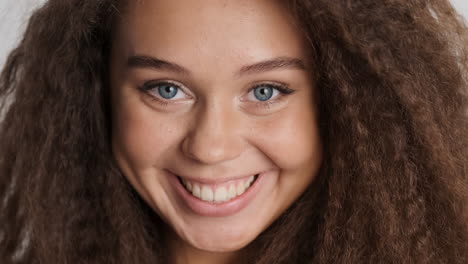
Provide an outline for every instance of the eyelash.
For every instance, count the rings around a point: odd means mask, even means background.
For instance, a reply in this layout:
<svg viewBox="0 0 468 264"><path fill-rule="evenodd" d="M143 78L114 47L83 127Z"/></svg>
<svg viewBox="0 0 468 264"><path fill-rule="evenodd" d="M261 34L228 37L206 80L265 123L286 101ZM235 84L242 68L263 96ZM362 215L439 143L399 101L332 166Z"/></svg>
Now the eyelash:
<svg viewBox="0 0 468 264"><path fill-rule="evenodd" d="M255 101L253 105L257 108L261 108L268 109L275 104L279 102L286 96L295 92L295 90L291 89L285 84L275 84L266 82L262 83L256 84L248 90L248 94L249 93L260 87L265 86L269 87L278 91L281 95L276 96L275 99L263 101ZM151 99L159 104L164 107L168 106L172 100L160 98L160 96L152 95L150 91L157 88L162 85L172 85L180 89L182 93L183 91L180 85L174 82L168 81L148 81L138 88L147 95Z"/></svg>
<svg viewBox="0 0 468 264"><path fill-rule="evenodd" d="M148 81L143 84L143 85L138 88L153 101L163 106L164 107L168 106L171 100L168 100L160 98L155 95L152 95L151 90L156 88L157 90L158 86L165 85L172 85L176 87L181 90L182 90L180 85L176 83L169 81Z"/></svg>
<svg viewBox="0 0 468 264"><path fill-rule="evenodd" d="M261 101L255 101L255 107L260 108L268 109L274 105L275 104L281 101L286 96L295 92L296 91L290 88L285 84L276 84L265 82L267 83L260 83L253 86L248 92L249 93L253 91L257 88L264 86L266 86L276 90L280 93L279 98L271 99L273 100Z"/></svg>

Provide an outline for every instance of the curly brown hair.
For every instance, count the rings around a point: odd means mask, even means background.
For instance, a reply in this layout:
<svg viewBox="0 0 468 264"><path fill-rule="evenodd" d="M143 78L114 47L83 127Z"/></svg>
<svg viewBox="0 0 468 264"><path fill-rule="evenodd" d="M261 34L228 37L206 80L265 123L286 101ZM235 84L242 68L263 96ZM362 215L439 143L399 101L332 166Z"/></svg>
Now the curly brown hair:
<svg viewBox="0 0 468 264"><path fill-rule="evenodd" d="M320 126L324 150L324 161L318 177L303 195L274 223L249 245L251 263L468 263L468 117L468 37L466 25L447 0L286 0L285 8L295 16L310 45L310 52L314 62L314 76L320 95ZM6 263L166 263L160 218L143 202L122 175L113 158L110 143L110 113L108 72L113 22L124 7L116 0L51 0L34 12L21 42L8 58L0 79L0 95L4 116L0 129L0 262Z"/></svg>

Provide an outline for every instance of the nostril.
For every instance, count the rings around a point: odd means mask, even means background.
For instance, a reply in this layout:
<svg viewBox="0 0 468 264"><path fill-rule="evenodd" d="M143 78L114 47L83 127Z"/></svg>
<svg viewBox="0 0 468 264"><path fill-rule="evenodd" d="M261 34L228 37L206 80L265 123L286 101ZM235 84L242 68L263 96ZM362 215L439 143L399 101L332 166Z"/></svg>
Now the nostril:
<svg viewBox="0 0 468 264"><path fill-rule="evenodd" d="M214 129L199 127L198 129L188 134L184 139L181 145L181 150L184 155L190 159L205 165L212 165L235 159L240 156L243 151L244 144L240 141L242 137L238 137L234 132L225 131L217 132L213 132Z"/></svg>

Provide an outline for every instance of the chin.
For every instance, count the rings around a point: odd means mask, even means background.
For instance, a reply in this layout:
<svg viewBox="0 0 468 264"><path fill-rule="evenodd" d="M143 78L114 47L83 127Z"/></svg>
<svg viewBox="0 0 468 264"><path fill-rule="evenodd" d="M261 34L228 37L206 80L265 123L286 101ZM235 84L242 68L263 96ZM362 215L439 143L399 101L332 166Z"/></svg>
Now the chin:
<svg viewBox="0 0 468 264"><path fill-rule="evenodd" d="M238 251L245 247L253 241L256 237L239 236L235 236L225 235L219 234L221 235L203 235L186 241L195 248L205 251L222 253L233 252Z"/></svg>

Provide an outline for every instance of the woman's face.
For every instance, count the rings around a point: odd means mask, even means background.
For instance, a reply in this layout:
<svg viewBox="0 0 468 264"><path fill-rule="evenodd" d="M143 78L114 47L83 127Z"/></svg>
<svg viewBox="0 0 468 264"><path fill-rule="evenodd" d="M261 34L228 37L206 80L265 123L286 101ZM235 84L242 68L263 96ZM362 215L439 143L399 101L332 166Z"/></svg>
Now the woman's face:
<svg viewBox="0 0 468 264"><path fill-rule="evenodd" d="M112 146L118 165L133 187L172 229L179 239L188 245L202 250L222 252L239 250L253 240L296 200L313 180L321 164L322 152L317 123L314 89L310 74L307 50L304 39L286 10L275 1L261 0L190 0L131 1L121 16L114 35L111 68L112 106Z"/></svg>

